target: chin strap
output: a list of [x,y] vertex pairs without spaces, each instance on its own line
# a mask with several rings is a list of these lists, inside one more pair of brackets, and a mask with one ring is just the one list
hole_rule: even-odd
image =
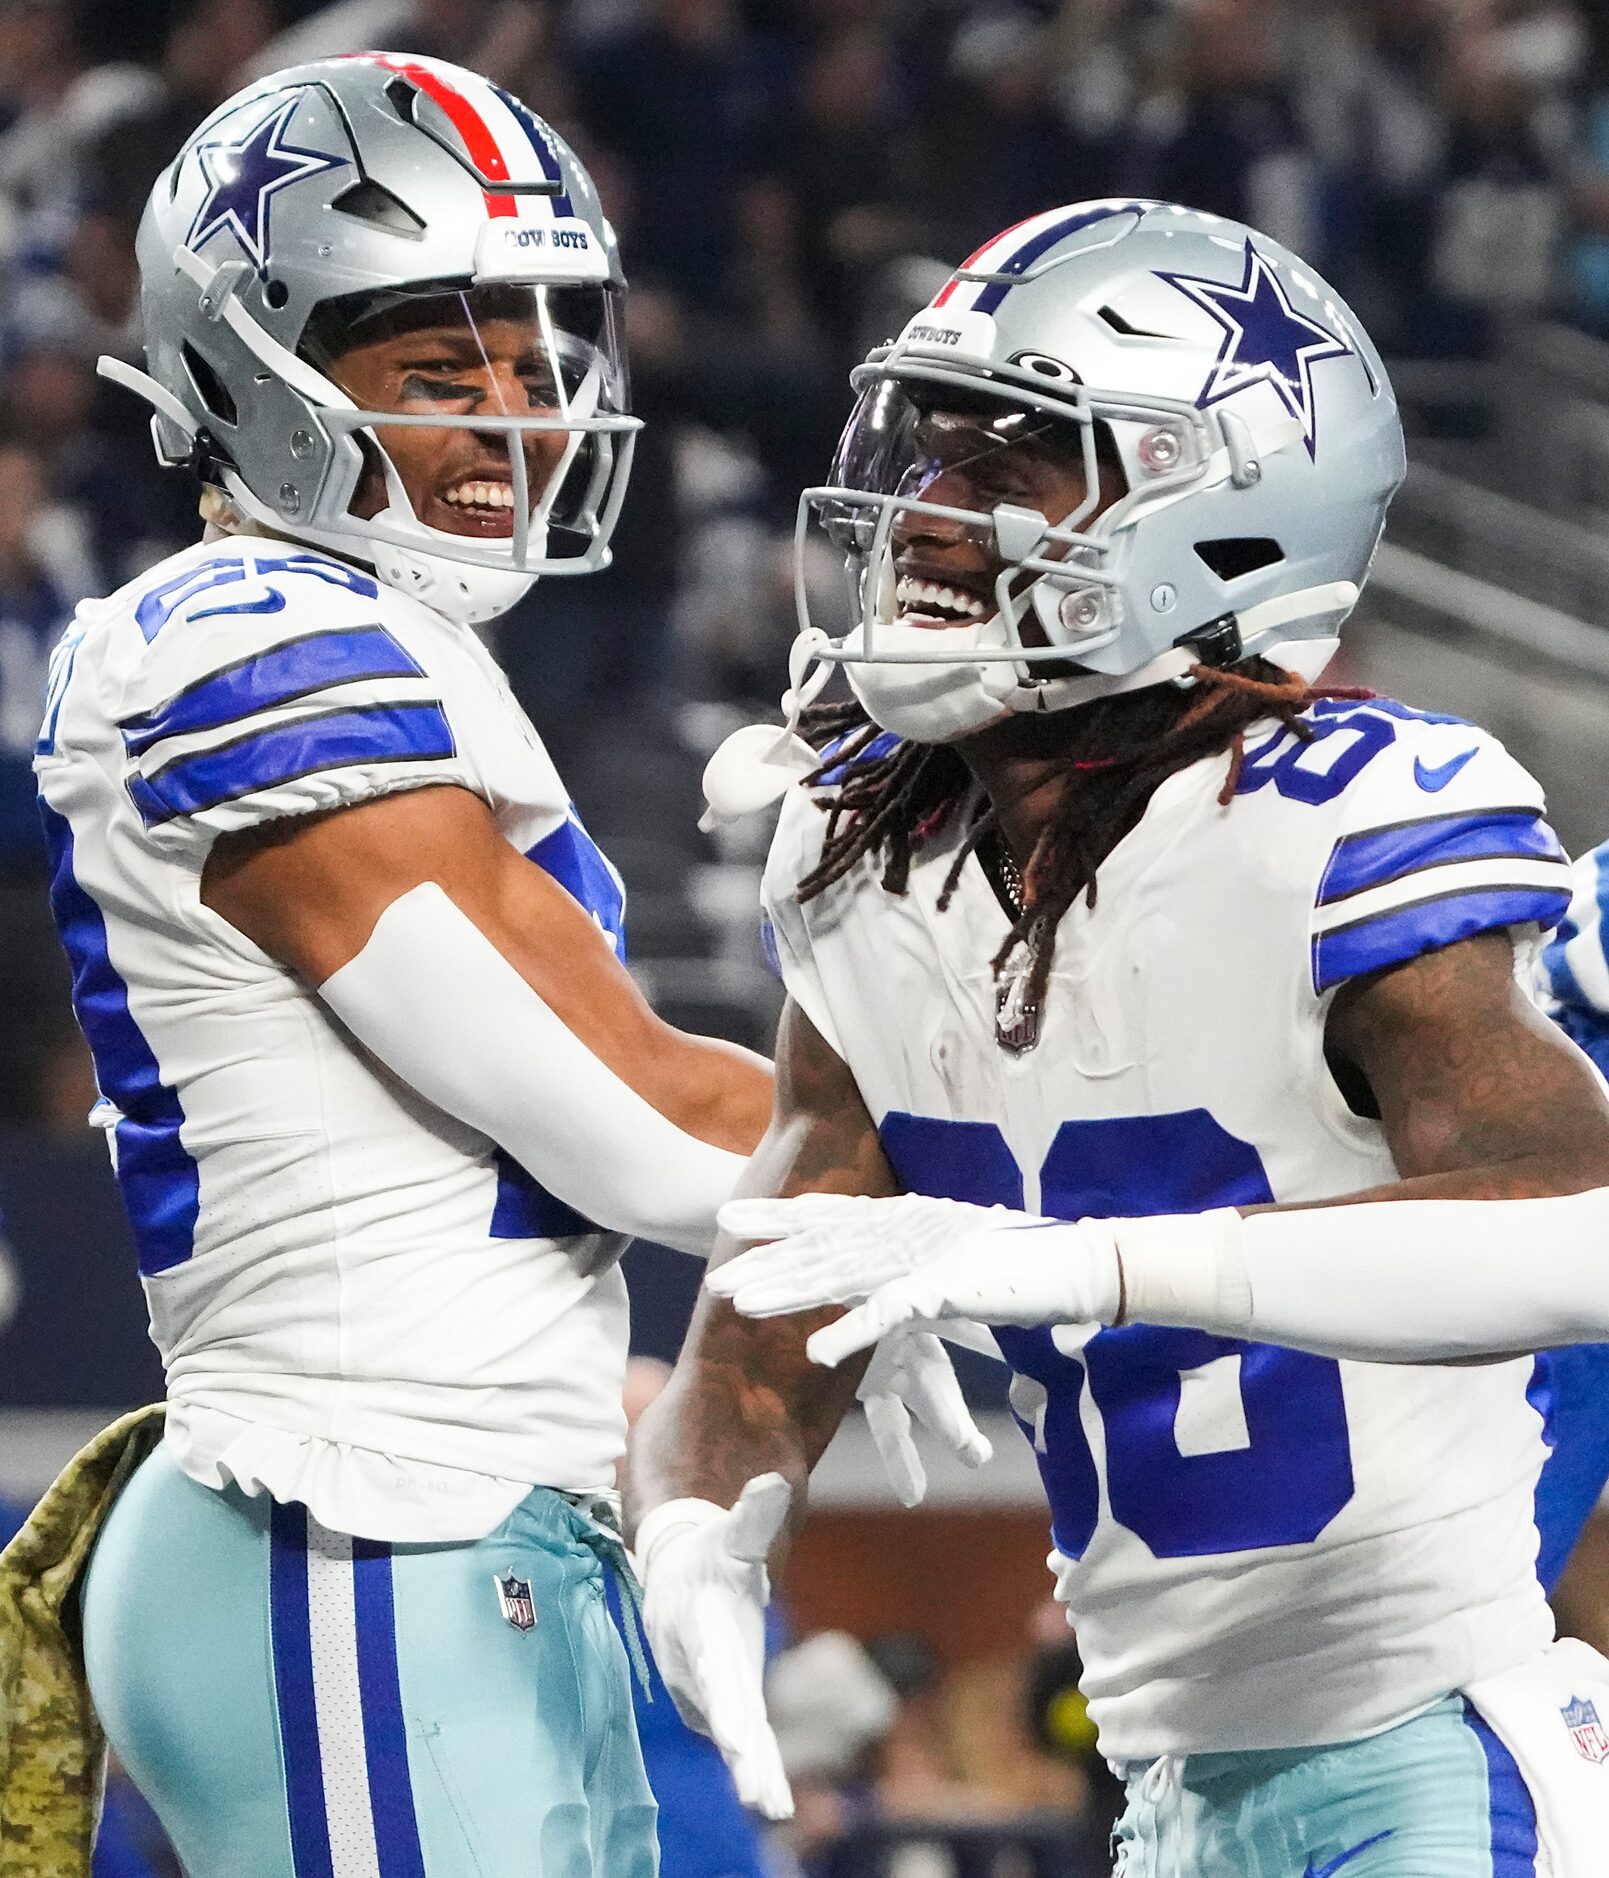
[[[1229,616],[1239,645],[1228,664],[1258,653],[1292,669],[1308,683],[1314,682],[1334,655],[1339,643],[1336,631],[1287,640],[1280,635],[1293,625],[1324,621],[1337,629],[1357,603],[1361,589],[1350,581],[1328,583],[1271,598]],[[1206,662],[1199,642],[1190,639],[1169,649],[1136,670],[1125,674],[1092,674],[1019,686],[1009,697],[1009,708],[1026,713],[1050,713],[1167,682],[1189,682],[1193,667]]]
[[[783,726],[747,725],[731,733],[709,758],[701,780],[708,807],[698,825],[704,833],[763,810],[820,765],[820,754],[797,733],[802,714],[827,684],[839,647],[821,628],[811,627],[798,634],[789,655],[789,687],[781,699]],[[1343,580],[1273,597],[1233,615],[1243,658],[1255,651],[1276,658],[1310,683],[1316,680],[1340,643],[1335,632],[1282,641],[1279,634],[1293,625],[1326,620],[1337,628],[1358,601],[1360,588]],[[1089,674],[1037,684],[1022,684],[1002,697],[1002,710],[1048,714],[1168,682],[1189,682],[1193,668],[1203,662],[1199,645],[1189,642],[1176,645],[1127,675]]]

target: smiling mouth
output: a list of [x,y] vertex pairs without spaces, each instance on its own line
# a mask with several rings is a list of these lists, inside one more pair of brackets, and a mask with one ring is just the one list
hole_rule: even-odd
[[896,580],[895,597],[900,623],[914,626],[945,627],[978,622],[989,617],[995,609],[965,589],[901,574]]
[[458,533],[507,536],[512,534],[514,494],[511,482],[498,478],[466,478],[448,488],[437,497],[437,504],[447,512],[449,530]]

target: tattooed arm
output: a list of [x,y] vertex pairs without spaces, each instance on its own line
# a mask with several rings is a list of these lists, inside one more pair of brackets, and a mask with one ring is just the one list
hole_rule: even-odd
[[809,1353],[824,1365],[843,1360],[906,1321],[960,1316],[1011,1324],[1151,1322],[1372,1361],[1445,1362],[1609,1339],[1609,1098],[1585,1059],[1532,1007],[1515,982],[1508,934],[1476,936],[1359,983],[1336,999],[1327,1031],[1332,1062],[1362,1108],[1375,1107],[1401,1179],[1320,1203],[1058,1224],[987,1218],[945,1201],[902,1199],[897,1218],[875,1203],[825,1219],[803,1198],[787,1208],[750,1201],[744,1227],[769,1242],[733,1261],[710,1282],[744,1309],[789,1309],[845,1293],[830,1276],[852,1254],[862,1305],[814,1334]]
[[[788,1524],[794,1529],[804,1516],[806,1478],[854,1400],[863,1360],[830,1372],[810,1363],[803,1347],[811,1331],[837,1314],[831,1310],[759,1321],[739,1317],[730,1304],[703,1291],[674,1375],[635,1429],[626,1491],[632,1527],[655,1505],[690,1496],[730,1507],[751,1477],[778,1472],[792,1487]],[[778,1038],[774,1119],[737,1187],[739,1195],[787,1196],[805,1192],[888,1195],[901,1191],[849,1069],[790,998],[784,1010]],[[711,1266],[731,1257],[739,1247],[723,1236],[712,1253]]]
[[1333,1005],[1326,1035],[1331,1054],[1356,1070],[1371,1093],[1402,1180],[1347,1199],[1351,1200],[1510,1199],[1572,1194],[1609,1185],[1609,1102],[1593,1069],[1525,995],[1514,977],[1512,946],[1506,931],[1480,935],[1343,988]]

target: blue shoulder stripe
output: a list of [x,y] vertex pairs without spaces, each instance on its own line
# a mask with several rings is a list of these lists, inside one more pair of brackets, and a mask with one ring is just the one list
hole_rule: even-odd
[[1533,922],[1548,930],[1562,917],[1569,903],[1569,891],[1510,886],[1459,890],[1355,922],[1314,937],[1312,944],[1312,981],[1319,994],[1346,979],[1386,969],[1484,931]]
[[226,666],[188,686],[153,711],[125,720],[120,727],[128,754],[136,757],[156,743],[174,735],[213,729],[286,704],[330,686],[377,679],[423,676],[422,669],[384,627],[373,626],[356,630],[318,632],[292,639]]
[[150,777],[131,776],[128,791],[147,828],[324,770],[346,766],[448,758],[457,753],[448,720],[438,703],[390,705],[321,713],[237,739],[204,752],[172,761]]
[[1555,834],[1534,809],[1520,807],[1491,809],[1480,813],[1450,813],[1397,824],[1344,837],[1335,843],[1321,881],[1317,903],[1320,908],[1429,868],[1492,858],[1566,860]]

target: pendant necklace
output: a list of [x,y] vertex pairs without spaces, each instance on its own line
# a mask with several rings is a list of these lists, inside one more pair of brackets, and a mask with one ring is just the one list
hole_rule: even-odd
[[[1024,1055],[1038,1044],[1040,1032],[1040,1011],[1038,999],[1029,996],[1028,986],[1035,954],[1032,942],[1019,944],[1002,970],[996,991],[995,1035],[998,1046],[1015,1055]],[[1021,872],[1005,838],[997,834],[993,843],[996,879],[1016,917],[1020,918],[1026,910],[1025,889]]]

